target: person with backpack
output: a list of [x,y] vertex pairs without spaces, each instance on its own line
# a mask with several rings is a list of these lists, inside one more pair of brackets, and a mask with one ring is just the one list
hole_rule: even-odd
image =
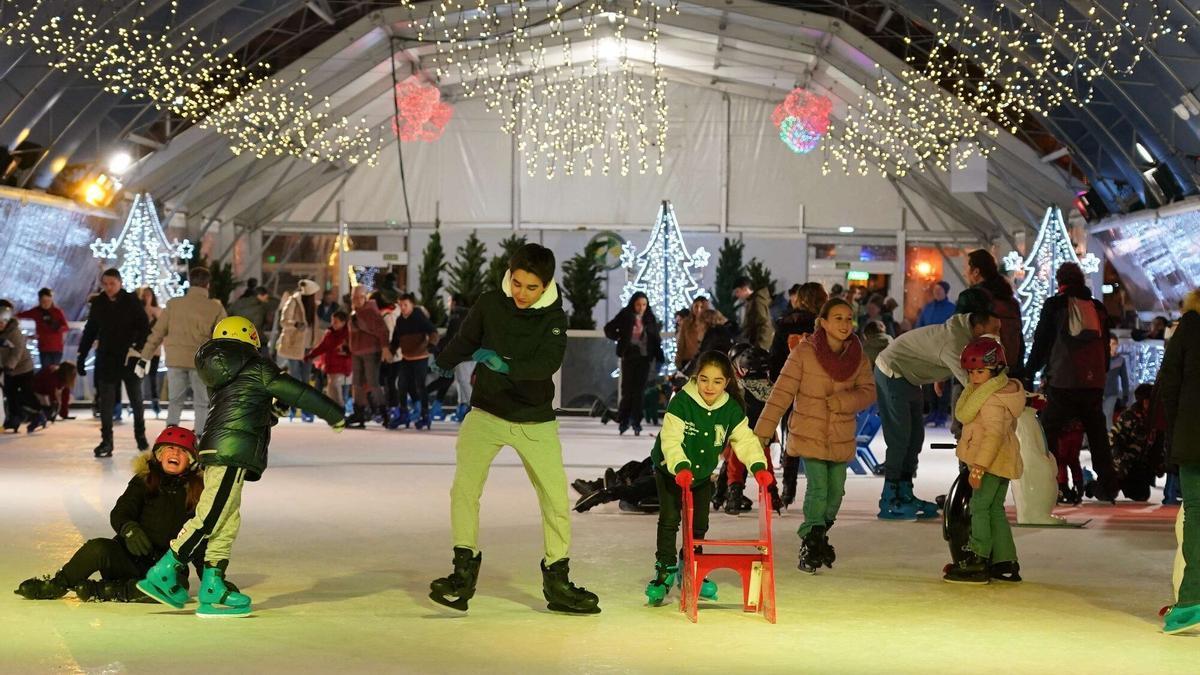
[[1046,300],[1042,308],[1026,367],[1025,377],[1032,379],[1042,370],[1047,402],[1039,417],[1050,448],[1056,448],[1060,436],[1070,421],[1077,419],[1083,424],[1097,478],[1093,496],[1102,501],[1113,501],[1117,492],[1108,435],[1108,424],[1104,418],[1103,401],[1108,369],[1110,363],[1108,315],[1103,304],[1094,299],[1079,264],[1065,263],[1054,273],[1059,292]]

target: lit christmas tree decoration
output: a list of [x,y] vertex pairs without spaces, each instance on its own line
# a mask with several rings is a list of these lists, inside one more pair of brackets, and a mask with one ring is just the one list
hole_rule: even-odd
[[[689,254],[684,242],[673,207],[669,201],[664,200],[661,204],[657,219],[644,250],[640,254],[632,243],[624,244],[621,257],[622,266],[635,272],[633,279],[626,283],[619,299],[624,306],[636,291],[645,293],[649,301],[649,306],[664,325],[670,325],[675,313],[690,306],[697,296],[708,296],[708,292],[701,287],[697,274],[708,265],[710,254],[702,247]],[[675,341],[674,337],[662,339],[662,347],[668,364],[674,363]]]
[[1048,208],[1028,257],[1023,260],[1018,252],[1011,252],[1003,258],[1004,267],[1011,272],[1024,272],[1024,277],[1017,289],[1017,295],[1020,300],[1023,336],[1028,350],[1032,350],[1033,338],[1044,302],[1058,291],[1054,273],[1063,263],[1078,263],[1085,274],[1093,274],[1099,271],[1100,259],[1088,252],[1081,258],[1076,253],[1060,209],[1056,205]]
[[117,237],[106,242],[98,238],[91,245],[92,254],[98,259],[118,261],[117,267],[122,277],[123,284],[129,289],[150,286],[159,298],[182,297],[188,286],[187,280],[182,279],[177,262],[192,259],[194,247],[188,240],[168,242],[158,218],[152,198],[147,194],[137,194],[125,224]]

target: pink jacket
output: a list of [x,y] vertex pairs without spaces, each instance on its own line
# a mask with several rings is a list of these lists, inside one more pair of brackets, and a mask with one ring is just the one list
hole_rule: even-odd
[[1010,380],[1006,385],[982,401],[971,401],[970,394],[973,388],[968,388],[959,399],[955,413],[963,427],[956,454],[961,461],[973,466],[982,466],[986,472],[1007,479],[1019,479],[1024,471],[1016,431],[1017,419],[1022,413],[1026,405],[1026,397],[1022,386],[1015,380]]

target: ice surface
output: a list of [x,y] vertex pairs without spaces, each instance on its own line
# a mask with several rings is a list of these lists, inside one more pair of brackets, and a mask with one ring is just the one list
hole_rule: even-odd
[[[297,422],[277,426],[268,472],[244,492],[243,522],[229,576],[255,599],[255,618],[207,622],[160,605],[83,604],[73,599],[35,602],[0,593],[0,671],[9,672],[300,672],[752,672],[896,673],[903,672],[1188,672],[1196,666],[1197,644],[1187,637],[1164,637],[1155,611],[1170,599],[1174,508],[1127,504],[1061,510],[1072,519],[1095,518],[1086,530],[1016,529],[1025,583],[977,588],[943,584],[939,573],[948,556],[938,522],[890,523],[875,520],[880,478],[851,476],[842,517],[830,536],[839,553],[836,567],[811,578],[795,570],[799,508],[776,520],[779,624],[741,613],[736,576],[718,572],[722,601],[702,606],[699,625],[690,624],[675,607],[645,608],[643,590],[652,570],[655,517],[620,513],[614,504],[574,517],[573,578],[601,596],[602,615],[585,617],[547,613],[540,591],[541,530],[535,495],[514,452],[505,449],[493,468],[483,501],[481,586],[468,616],[440,608],[426,599],[429,580],[450,571],[448,495],[454,464],[454,423],[436,423],[433,432],[366,430],[333,434],[326,426]],[[133,446],[131,425],[117,426],[117,452],[111,460],[92,459],[99,424],[85,417],[33,434],[0,437],[0,578],[10,589],[29,575],[53,572],[87,538],[112,535],[107,513],[129,477]],[[623,436],[591,419],[562,420],[568,478],[594,478],[605,468],[645,456],[654,440]],[[927,500],[945,491],[955,470],[950,451],[925,450],[916,492]],[[713,535],[753,535],[755,519],[713,514]],[[151,439],[163,423],[149,422]]]

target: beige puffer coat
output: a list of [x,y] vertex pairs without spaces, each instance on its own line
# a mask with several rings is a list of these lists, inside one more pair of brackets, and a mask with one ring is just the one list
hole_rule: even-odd
[[859,366],[853,377],[844,381],[835,381],[822,367],[811,342],[803,340],[792,350],[786,362],[755,427],[755,435],[762,439],[772,436],[787,406],[791,404],[792,410],[788,425],[787,454],[795,456],[837,462],[848,462],[854,458],[856,447],[856,414],[875,402],[876,394],[871,368],[865,356],[861,356]]
[[277,352],[282,358],[299,360],[304,358],[306,351],[315,346],[317,339],[316,332],[317,328],[315,320],[311,325],[307,321],[303,306],[303,294],[300,290],[288,295],[280,310],[280,333],[276,345]]
[[962,434],[955,454],[960,460],[972,466],[982,466],[987,473],[1012,480],[1019,479],[1024,471],[1016,429],[1017,420],[1026,406],[1026,397],[1022,386],[1015,380],[1010,380],[1006,385],[983,401],[976,415],[964,422],[964,410],[971,407],[969,399],[970,389],[961,396],[956,415],[963,423]]

